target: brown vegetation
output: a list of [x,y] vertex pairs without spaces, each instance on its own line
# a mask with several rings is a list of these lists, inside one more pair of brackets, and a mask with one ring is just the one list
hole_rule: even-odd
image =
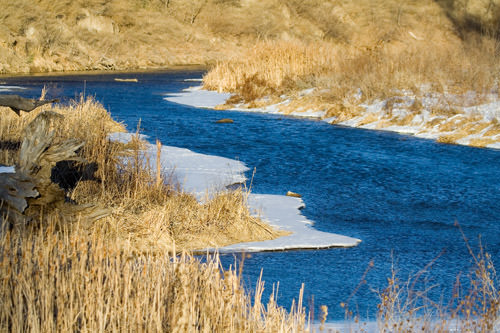
[[[36,2],[7,0],[2,6],[0,17],[0,73],[110,69],[123,69],[156,68],[182,64],[209,64],[239,56],[258,41],[271,41],[282,42],[298,40],[306,44],[318,42],[333,43],[337,60],[346,63],[338,70],[347,70],[347,77],[357,66],[361,72],[377,65],[370,81],[363,80],[368,84],[378,83],[377,74],[401,69],[398,63],[414,64],[408,71],[417,68],[416,76],[432,72],[437,64],[426,70],[426,65],[456,59],[452,62],[461,62],[462,47],[473,50],[485,43],[481,38],[470,37],[470,30],[486,32],[493,37],[498,33],[499,5],[496,1],[429,0],[421,1],[379,1],[359,0],[352,2],[307,0],[267,1],[245,0],[150,0],[100,1],[96,0],[60,1],[41,0]],[[378,68],[381,62],[390,68],[382,72]],[[302,79],[306,85],[311,83],[306,74]],[[312,60],[321,62],[322,53]],[[331,51],[331,44],[326,44],[327,50]],[[487,43],[490,49],[496,46]],[[485,50],[476,50],[479,55]]]
[[[72,188],[67,189],[67,196],[72,200],[81,204],[92,204],[101,205],[111,210],[111,215],[99,223],[88,226],[92,230],[99,227],[103,237],[115,237],[117,241],[132,247],[138,252],[156,249],[160,251],[171,249],[175,241],[177,249],[195,249],[221,246],[244,241],[271,239],[282,235],[251,215],[246,204],[246,193],[240,190],[220,194],[201,204],[191,195],[175,190],[175,184],[159,183],[151,170],[148,170],[140,152],[141,142],[136,141],[126,145],[109,141],[107,137],[111,132],[123,131],[123,126],[114,122],[104,108],[92,99],[80,99],[69,106],[52,108],[54,112],[63,115],[63,120],[53,123],[54,145],[71,138],[85,143],[78,155],[88,164],[96,164],[94,178],[77,182]],[[19,117],[8,108],[1,108],[0,129],[0,138],[2,142],[20,142],[24,128],[46,107],[37,110]],[[3,149],[0,162],[7,164],[16,163],[17,149]],[[163,179],[169,181],[168,175],[162,175]]]
[[[175,190],[175,186],[158,180],[141,159],[140,148],[145,144],[137,139],[126,145],[112,142],[107,138],[110,132],[123,131],[123,126],[114,122],[104,108],[92,99],[82,99],[67,106],[54,106],[50,112],[46,106],[30,113],[22,112],[20,117],[8,108],[0,108],[0,141],[2,145],[1,163],[17,163],[18,143],[27,134],[24,130],[38,115],[59,114],[49,125],[55,145],[70,138],[86,143],[78,153],[80,161],[98,164],[94,179],[76,181],[76,186],[67,190],[69,206],[88,203],[108,209],[111,213],[97,220],[86,215],[70,215],[58,206],[41,205],[25,212],[33,219],[26,224],[10,224],[9,216],[2,216],[0,236],[0,331],[246,331],[276,332],[305,329],[305,318],[301,292],[297,304],[288,312],[276,305],[274,293],[266,306],[261,300],[264,282],[258,280],[253,300],[244,289],[238,269],[222,270],[217,255],[202,263],[182,251],[224,245],[244,241],[271,239],[280,234],[249,213],[245,193],[241,190],[219,194],[201,204],[193,196]],[[169,180],[163,174],[159,180]]]
[[205,87],[210,89],[239,93],[245,102],[269,94],[282,94],[313,87],[323,90],[321,97],[339,101],[350,97],[357,89],[361,90],[365,98],[377,98],[392,95],[395,90],[409,90],[419,92],[421,86],[431,84],[435,91],[462,92],[469,90],[480,91],[494,87],[499,74],[499,45],[497,39],[487,36],[469,35],[462,38],[455,31],[455,26],[450,22],[440,6],[431,1],[411,1],[403,3],[396,1],[359,1],[335,5],[333,14],[345,19],[337,24],[350,38],[323,38],[316,40],[295,39],[284,41],[260,41],[243,56],[220,62],[204,77]]
[[[481,94],[496,89],[498,95],[500,6],[497,0],[415,0],[407,1],[357,0],[352,2],[308,0],[124,0],[30,1],[6,0],[0,14],[0,73],[157,68],[180,64],[214,65],[204,79],[206,88],[236,93],[229,102],[262,105],[264,96],[272,96],[267,102],[275,102],[284,94],[295,99],[289,107],[315,106],[341,121],[364,115],[359,102],[396,96],[396,92],[409,91],[419,97],[423,86],[430,86],[430,91],[458,93],[473,90]],[[301,302],[288,314],[271,299],[266,309],[261,302],[262,283],[258,282],[253,303],[242,288],[239,274],[232,270],[222,272],[217,258],[202,264],[188,256],[175,256],[176,251],[275,237],[279,234],[248,213],[245,192],[223,193],[204,203],[197,202],[192,196],[176,191],[174,184],[161,184],[144,165],[139,152],[142,143],[137,140],[127,145],[110,142],[106,136],[112,131],[123,130],[97,102],[83,99],[67,107],[53,108],[65,118],[54,127],[56,144],[71,137],[86,142],[79,154],[88,162],[97,164],[96,180],[81,181],[66,194],[76,202],[105,205],[112,214],[91,224],[83,217],[69,217],[56,210],[38,214],[37,222],[24,227],[15,226],[0,233],[0,331],[100,330],[163,331],[287,331],[304,329],[305,319]],[[463,319],[464,330],[491,329],[498,315],[498,291],[493,283],[494,271],[489,256],[475,256],[477,269],[471,292],[451,313]],[[395,278],[382,293],[379,323],[390,330],[406,329],[415,317],[415,303],[404,303]],[[0,163],[16,163],[16,144],[21,140],[20,133],[41,110],[17,117],[8,108],[1,108],[0,139],[12,146],[0,151]],[[453,107],[432,110],[439,116],[425,126],[456,126],[445,121],[457,113]],[[438,141],[451,142],[487,128],[484,123],[460,133],[443,135]],[[409,123],[424,106],[417,101],[410,107],[411,115],[397,120],[401,124]],[[314,93],[301,102],[301,90],[315,87]],[[497,135],[496,123],[492,122],[488,134]],[[480,146],[490,142],[477,138],[471,143]],[[368,123],[381,117],[371,115],[360,122]],[[390,104],[385,111],[392,116]]]
[[419,272],[412,276],[405,282],[398,279],[397,272],[393,269],[392,276],[388,280],[387,287],[379,293],[380,301],[378,308],[378,327],[381,332],[447,332],[451,331],[468,332],[489,332],[498,331],[499,327],[500,303],[500,294],[497,275],[491,256],[480,246],[478,251],[475,253],[462,232],[467,248],[472,259],[472,270],[467,276],[458,276],[454,286],[452,298],[446,305],[430,300],[429,295],[436,285],[428,286],[425,282],[434,262],[431,262]]
[[[409,124],[426,109],[435,119],[417,120],[417,125],[427,132],[435,125],[444,125],[447,119],[461,112],[460,107],[481,104],[487,94],[499,96],[498,79],[500,75],[500,42],[496,20],[499,5],[493,1],[467,1],[466,7],[459,1],[378,1],[358,0],[353,2],[319,1],[309,0],[297,2],[289,1],[288,6],[296,5],[294,13],[302,17],[308,17],[319,27],[322,16],[328,15],[335,28],[317,38],[303,38],[296,36],[291,38],[259,41],[243,55],[219,62],[204,76],[204,86],[209,89],[235,93],[227,104],[242,104],[248,107],[261,106],[265,100],[269,104],[286,99],[288,103],[279,106],[283,113],[304,110],[323,111],[325,118],[332,118],[334,123],[354,119],[355,126],[367,125],[372,121],[378,121],[375,127],[400,126]],[[370,103],[379,99],[387,101],[384,110],[376,115],[365,117],[365,108],[359,105],[364,102]],[[420,102],[429,92],[441,94],[441,98],[432,106],[423,106]],[[408,115],[393,115],[393,110],[401,107],[400,101],[405,100],[411,95],[415,102],[411,105],[401,105]],[[474,16],[480,23],[469,25],[472,16],[467,13],[474,8],[485,15]],[[475,99],[460,102],[461,95],[469,91],[477,92]],[[304,95],[300,91],[314,87],[313,93]],[[455,142],[454,138],[448,135],[440,141]],[[497,142],[498,138],[488,138],[487,141]]]
[[127,247],[104,235],[99,228],[94,228],[90,233],[77,222],[72,223],[54,217],[45,220],[42,225],[1,231],[0,240],[0,330],[16,332],[66,332],[71,331],[94,332],[114,331],[181,332],[287,332],[304,330],[305,318],[301,295],[289,313],[275,303],[277,295],[273,295],[267,304],[262,300],[263,282],[258,280],[253,300],[244,288],[237,268],[222,270],[218,256],[210,257],[204,264],[188,255],[175,256],[170,252],[157,253],[151,252],[136,253],[132,245]]

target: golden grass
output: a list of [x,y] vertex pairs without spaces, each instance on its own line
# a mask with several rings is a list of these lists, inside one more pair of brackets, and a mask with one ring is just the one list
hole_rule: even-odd
[[230,62],[221,62],[204,77],[205,88],[221,91],[236,91],[241,92],[244,101],[250,101],[276,90],[281,89],[290,81],[294,82],[305,77],[322,74],[321,68],[329,68],[333,66],[335,54],[332,54],[328,44],[316,44],[312,45],[296,41],[290,42],[263,42],[259,43],[247,53],[243,59]]
[[[500,43],[492,34],[457,33],[456,21],[448,19],[450,7],[431,1],[375,1],[359,0],[351,2],[324,1],[321,6],[317,1],[309,0],[296,7],[294,12],[304,16],[312,17],[313,7],[324,8],[331,5],[330,17],[337,26],[336,38],[309,39],[298,36],[282,39],[269,39],[258,42],[244,54],[217,62],[204,77],[204,88],[235,93],[230,102],[245,103],[253,106],[252,101],[261,100],[265,96],[277,97],[284,94],[293,101],[282,107],[284,114],[298,109],[327,110],[326,117],[337,117],[335,123],[362,116],[364,111],[359,105],[363,102],[389,98],[385,112],[391,124],[406,125],[413,120],[412,115],[401,119],[391,117],[393,105],[405,100],[400,95],[403,90],[415,96],[417,102],[406,108],[414,114],[420,114],[424,108],[420,100],[427,91],[437,92],[445,96],[473,90],[479,93],[474,103],[481,103],[483,94],[495,87],[500,70],[499,47]],[[442,100],[429,110],[433,116],[449,118],[463,112],[448,101]],[[297,92],[309,88],[316,88],[313,96],[300,96]],[[453,126],[438,119],[426,126],[440,125],[446,127]],[[316,12],[318,17],[311,22],[320,22],[322,15]]]
[[452,144],[456,144],[456,141],[464,137],[466,135],[460,134],[448,134],[439,136],[436,141],[440,143]]
[[95,229],[90,233],[77,222],[62,221],[51,215],[41,225],[3,230],[0,236],[0,330],[13,332],[122,331],[132,332],[145,331],[186,332],[191,331],[214,332],[280,332],[303,331],[305,326],[305,316],[300,292],[298,301],[289,312],[276,305],[276,294],[265,304],[262,299],[263,281],[257,281],[254,298],[250,298],[241,281],[241,274],[236,267],[222,271],[219,257],[213,256],[203,263],[186,254],[176,256],[168,252],[157,254],[146,252],[138,254],[130,247],[123,247],[113,238],[102,237],[100,230]]
[[[160,184],[140,152],[143,144],[137,140],[125,145],[108,141],[108,133],[125,130],[123,126],[114,122],[107,111],[98,103],[90,98],[73,102],[68,106],[56,106],[51,109],[62,115],[63,119],[52,124],[56,135],[55,143],[72,137],[86,142],[80,153],[86,162],[97,164],[96,180],[80,181],[67,195],[78,203],[103,206],[110,210],[111,214],[102,224],[86,226],[91,230],[98,227],[101,231],[103,237],[114,237],[121,243],[132,248],[137,252],[155,250],[161,252],[176,246],[178,250],[199,249],[209,247],[218,247],[240,242],[272,239],[285,234],[270,227],[259,219],[251,215],[247,207],[247,193],[241,190],[222,193],[206,199],[204,203],[198,202],[193,196],[175,190],[175,184]],[[7,108],[1,109],[0,128],[0,141],[20,141],[23,136],[23,129],[37,114],[49,108],[49,106],[19,117]],[[7,159],[0,161],[9,164],[16,159],[15,150],[0,155]],[[162,179],[168,182],[170,175],[162,175]]]
[[466,124],[468,123],[468,121],[465,117],[461,116],[463,117],[455,117],[452,119],[444,119],[440,125],[438,126],[440,131],[445,132],[449,132],[454,131],[461,128]]
[[495,123],[493,123],[491,128],[487,130],[484,134],[484,136],[495,136],[500,134],[500,123],[499,125],[496,121]]
[[362,120],[358,122],[357,126],[361,126],[369,124],[374,122],[379,121],[379,118],[378,114],[372,113],[370,113],[366,115]]
[[500,2],[496,1],[474,0],[470,1],[464,0],[438,0],[437,2],[443,7],[447,14],[455,23],[462,33],[466,33],[470,30],[475,30],[492,35],[497,37],[500,36]]
[[[331,77],[337,86],[347,85],[342,79],[356,74],[352,81],[363,81],[370,87],[380,86],[379,91],[390,82],[425,81],[431,74],[437,77],[430,83],[448,86],[447,76],[465,77],[468,85],[489,79],[488,67],[498,63],[493,55],[498,48],[495,38],[498,30],[498,3],[489,1],[440,0],[436,1],[358,0],[349,2],[312,0],[266,1],[245,0],[217,1],[195,0],[128,0],[48,1],[8,0],[3,4],[0,16],[0,73],[85,70],[100,69],[104,70],[157,68],[182,64],[213,64],[233,58],[238,58],[259,41],[273,41],[279,44],[297,41],[314,46],[313,50],[323,52],[307,61],[307,66],[335,56],[339,65],[336,77]],[[292,85],[308,85],[318,77],[310,77],[299,68],[288,68],[284,72],[292,81]],[[486,32],[487,37],[476,38],[468,32],[477,30]],[[463,73],[449,64],[461,63],[467,70]],[[228,78],[225,87],[242,84]],[[251,71],[246,71],[246,78],[251,79]],[[278,49],[273,57],[282,57]],[[409,64],[413,64],[407,72],[403,70]],[[349,75],[338,77],[343,72]],[[215,82],[206,82],[215,87]],[[280,46],[285,51],[288,46]],[[365,85],[357,85],[364,90]]]
[[411,124],[415,116],[415,114],[411,113],[409,114],[408,114],[403,117],[401,117],[394,119],[393,120],[394,123],[399,126],[407,126]]
[[473,138],[472,140],[471,138],[469,145],[474,147],[478,147],[482,148],[494,143],[497,142],[497,141],[490,138]]
[[[218,194],[200,204],[192,195],[175,190],[175,186],[163,183],[165,175],[158,181],[141,157],[140,150],[145,144],[137,139],[126,145],[111,142],[107,138],[110,132],[123,131],[123,126],[113,121],[102,105],[90,98],[82,99],[65,106],[47,107],[19,117],[7,108],[0,109],[0,141],[17,141],[30,134],[22,131],[39,112],[57,112],[64,117],[52,123],[52,129],[56,134],[56,141],[71,137],[86,141],[79,155],[89,162],[98,164],[97,180],[80,181],[67,195],[80,204],[90,203],[110,210],[111,214],[98,220],[90,220],[83,216],[69,216],[55,208],[45,208],[36,221],[28,225],[9,226],[4,220],[0,233],[0,331],[131,331],[136,331],[273,332],[304,331],[306,322],[301,290],[297,302],[289,312],[275,304],[277,295],[273,293],[267,305],[262,302],[263,282],[258,280],[253,299],[245,290],[241,280],[241,269],[223,270],[217,254],[203,263],[187,254],[183,250],[222,246],[243,241],[271,239],[283,234],[250,215],[246,200],[248,194],[240,190]],[[15,150],[7,160],[0,154],[1,162],[11,162],[16,160]]]
[[[389,42],[383,43],[377,50],[364,50],[352,45],[336,44],[328,41],[306,43],[301,41],[260,42],[243,56],[229,61],[219,62],[204,78],[204,88],[222,91],[236,92],[241,96],[241,100],[247,102],[268,95],[279,95],[312,87],[329,91],[332,100],[342,101],[361,89],[364,98],[383,98],[396,89],[407,89],[418,93],[419,86],[429,83],[435,84],[437,90],[465,91],[470,90],[483,91],[492,87],[500,67],[490,59],[498,59],[498,55],[494,53],[479,55],[478,51],[464,50],[456,40],[452,39],[434,52],[424,52],[424,49],[431,48],[432,40],[421,45],[411,42],[409,47]],[[451,114],[447,110],[432,110],[440,114]]]

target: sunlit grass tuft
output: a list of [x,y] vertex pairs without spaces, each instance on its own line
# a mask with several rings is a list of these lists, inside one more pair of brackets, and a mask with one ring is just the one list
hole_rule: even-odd
[[217,255],[210,257],[203,263],[187,254],[176,255],[168,251],[157,253],[148,252],[136,253],[132,246],[123,246],[116,238],[104,237],[97,227],[90,233],[78,223],[60,220],[55,216],[49,216],[41,225],[3,230],[0,239],[0,331],[154,331],[275,332],[302,331],[306,323],[301,297],[289,312],[275,304],[276,294],[265,304],[262,299],[264,283],[258,280],[253,298],[244,288],[237,266],[224,271]]

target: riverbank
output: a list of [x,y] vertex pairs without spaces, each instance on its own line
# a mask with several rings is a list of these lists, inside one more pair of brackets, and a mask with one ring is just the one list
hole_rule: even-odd
[[[76,167],[74,176],[62,175],[64,183],[66,178],[76,177],[76,181],[69,184],[63,183],[65,194],[71,202],[104,208],[108,213],[101,223],[89,225],[91,229],[98,228],[104,238],[111,237],[124,246],[128,243],[138,251],[171,251],[175,247],[179,250],[186,250],[209,246],[221,246],[243,241],[271,239],[281,235],[255,217],[250,216],[243,193],[239,191],[225,191],[225,186],[212,188],[216,181],[226,184],[241,183],[245,179],[241,172],[247,169],[237,162],[215,157],[207,157],[180,149],[155,147],[145,153],[142,149],[146,143],[136,138],[125,143],[108,141],[107,136],[117,130],[123,130],[123,126],[115,122],[101,105],[93,100],[81,98],[65,106],[42,107],[37,110],[19,117],[8,108],[1,108],[2,116],[0,127],[1,141],[7,143],[2,146],[2,163],[9,166],[16,163],[16,143],[23,140],[24,130],[32,120],[47,110],[61,116],[60,120],[53,120],[54,144],[68,140],[80,140],[85,143],[78,157],[83,163]],[[209,164],[210,168],[186,175],[180,164],[178,172],[174,172],[176,165],[169,164],[164,169],[160,166],[144,164],[150,155],[163,154],[183,156],[174,162],[179,165],[181,159],[185,165],[193,162]],[[213,190],[204,203],[198,203],[191,191],[191,185],[197,187],[197,183],[205,185],[196,193],[200,196]],[[38,215],[36,206],[29,212],[36,221]],[[62,170],[56,172],[71,172],[71,165]],[[52,206],[43,209],[52,211]],[[227,169],[219,170],[223,164]],[[11,86],[9,90],[17,89]],[[222,172],[227,172],[226,178]],[[184,181],[188,176],[189,182]]]
[[[171,68],[180,65],[199,64],[210,69],[203,81],[206,88],[234,94],[226,106],[251,108],[275,105],[280,112],[299,115],[310,114],[341,125],[409,132],[448,143],[464,144],[481,147],[494,147],[498,144],[500,129],[496,124],[498,117],[484,117],[483,105],[498,102],[498,75],[500,70],[498,58],[498,4],[475,3],[471,5],[458,1],[433,1],[401,3],[393,0],[377,2],[361,0],[351,3],[309,0],[300,2],[259,1],[213,1],[195,0],[187,2],[152,0],[139,3],[129,0],[121,3],[75,2],[70,5],[42,0],[36,4],[7,2],[1,19],[4,28],[0,30],[0,73],[19,73],[144,70]],[[33,14],[28,20],[25,16],[28,12]],[[491,104],[489,110],[499,107]],[[134,78],[119,77],[128,81]]]
[[[266,194],[244,193],[244,202],[248,207],[252,215],[261,219],[280,233],[278,238],[267,240],[257,240],[221,246],[210,245],[206,248],[190,248],[203,253],[207,251],[225,253],[294,250],[305,249],[322,249],[334,247],[350,247],[358,245],[361,240],[332,233],[323,232],[316,230],[312,227],[314,223],[303,216],[299,210],[305,207],[301,198]],[[182,190],[195,196],[203,202],[235,185],[244,186],[246,179],[243,172],[250,170],[241,162],[216,156],[206,155],[193,152],[187,149],[166,146],[162,146],[160,152],[154,144],[146,144],[142,150],[145,158],[153,169],[159,158],[161,170],[166,174],[172,174]],[[127,143],[134,137],[129,133],[113,133],[110,138],[115,141]],[[191,101],[196,102],[196,98]]]
[[[471,318],[468,314],[478,308],[473,303],[479,299],[471,302],[465,301],[471,297],[454,293],[450,297],[450,301],[446,300],[443,304],[430,301],[435,295],[429,296],[432,292],[426,283],[433,278],[434,260],[420,271],[412,273],[408,280],[399,278],[398,263],[393,263],[393,275],[386,280],[383,289],[377,289],[380,303],[377,303],[377,319],[363,323],[363,313],[359,314],[357,310],[357,304],[360,300],[343,303],[340,305],[345,312],[346,321],[340,322],[327,322],[322,325],[318,324],[314,327],[317,329],[321,326],[327,329],[343,331],[348,330],[365,330],[370,332],[398,330],[405,331],[412,331],[416,329],[427,331],[440,330],[444,331],[455,330],[460,331],[473,330],[479,327],[491,329],[497,325],[498,308],[494,305],[480,315]],[[429,251],[429,243],[439,243],[438,247],[445,247],[451,251],[456,251],[444,245],[443,236],[447,232],[443,229],[453,229],[452,225],[447,225],[443,218],[434,222],[423,222],[419,216],[416,222],[403,233],[387,234],[393,223],[396,229],[402,229],[406,223],[405,218],[397,216],[395,221],[382,224],[386,229],[371,240],[374,244],[361,244],[365,246],[373,245],[373,251],[369,257],[376,257],[382,242],[382,238],[388,238],[392,239],[390,243],[395,244],[398,238],[402,238],[407,247],[405,248],[410,254],[405,260],[412,261],[417,256],[414,245],[420,243]],[[387,192],[392,190],[385,186],[394,177],[401,176],[398,186],[398,197],[410,193],[409,200],[402,203],[402,210],[407,211],[419,200],[411,183],[419,183],[421,180],[399,174],[401,170],[380,151],[369,146],[366,151],[361,152],[373,158],[378,162],[373,164],[364,164],[363,168],[372,170],[365,173],[365,177],[370,178],[369,173],[374,174],[378,182],[371,183],[363,182],[361,186],[367,186],[370,197],[378,204],[383,205],[383,199],[375,199],[377,191]],[[468,248],[472,257],[481,259],[474,259],[473,273],[466,277],[461,275],[456,279],[465,285],[475,286],[474,294],[479,293],[492,301],[498,297],[498,288],[489,289],[495,285],[495,273],[487,269],[493,269],[493,264],[482,265],[493,257],[483,254],[482,249],[477,256]],[[477,150],[462,147],[454,148],[446,147],[422,140],[405,140],[406,141],[413,141],[424,146],[442,146],[438,150],[440,155],[437,163],[431,163],[424,167],[420,164],[417,150],[409,145],[402,149],[406,151],[406,147],[412,147],[406,156],[407,161],[401,161],[407,166],[404,168],[414,168],[422,170],[428,169],[443,169],[447,173],[455,173],[453,164],[443,166],[442,161],[447,149],[469,151],[480,154]],[[212,91],[204,91],[199,87],[186,89],[183,93],[166,95],[165,99],[171,102],[201,106],[200,101],[205,100],[205,105],[210,109],[222,100],[228,98],[229,94],[221,95]],[[422,201],[424,203],[417,209],[429,212],[435,207],[428,199],[429,192],[437,191],[426,185],[425,197]],[[358,286],[354,289],[357,293],[366,284],[371,287],[370,278],[360,274],[358,277],[360,281]],[[365,131],[345,131],[352,133],[346,135],[349,146],[360,139],[351,132],[367,132]],[[359,158],[360,150],[354,149],[347,155],[358,163],[362,162]],[[326,252],[316,263],[319,266],[335,261],[330,258],[329,262]],[[240,123],[246,126],[254,128],[250,122],[246,123],[233,112],[232,113],[236,124]],[[380,258],[368,264],[365,274],[375,267],[380,266]],[[389,204],[383,207],[390,210],[398,208],[397,201],[389,199]],[[433,182],[438,183],[441,190],[445,187],[441,181],[447,176],[443,175],[437,178],[433,178]],[[445,201],[442,203],[455,212],[457,208],[455,203]],[[390,137],[394,142],[387,144],[391,146],[400,145],[394,135],[380,135]],[[340,135],[330,141],[332,146],[344,138]],[[429,227],[429,232],[424,236],[419,232],[412,234],[418,229],[422,230]],[[318,268],[312,279],[327,272]],[[282,138],[292,135],[292,131],[279,132]],[[349,187],[351,178],[345,177],[343,186]],[[316,164],[322,164],[320,160],[312,159],[306,160]],[[436,155],[428,154],[425,159],[432,161]],[[337,161],[343,165],[342,169],[350,169],[351,165],[343,164],[342,161]],[[387,169],[394,171],[388,178],[384,173]],[[400,160],[399,153],[401,146],[393,150]],[[321,307],[325,317],[330,308]],[[261,118],[261,123],[265,124],[268,117],[254,117]],[[272,144],[265,147],[271,149],[281,146]],[[436,258],[436,265],[444,264]],[[346,267],[340,267],[341,271],[350,270]],[[346,176],[346,174],[336,174],[336,177]],[[307,151],[307,144],[300,147]],[[379,135],[372,134],[373,141]],[[274,143],[270,138],[266,137],[265,141],[270,141]],[[366,212],[368,207],[359,208]],[[448,261],[443,266],[451,266]],[[209,113],[214,111],[208,110],[202,113]],[[308,121],[301,122],[296,123],[313,123]],[[379,168],[379,163],[383,164],[383,168]],[[303,172],[307,172],[308,168],[303,168]],[[433,242],[429,240],[437,235]],[[437,282],[434,288],[440,288]],[[440,295],[446,298],[448,293]],[[369,205],[366,201],[361,205]],[[237,126],[235,125],[219,125],[223,126]],[[354,171],[355,175],[361,171]],[[222,113],[216,112],[219,117]],[[429,255],[427,250],[424,256]],[[448,255],[442,252],[443,257]],[[440,227],[446,224],[446,228]],[[356,249],[350,250],[356,253]],[[461,318],[454,321],[453,318]],[[297,139],[302,137],[298,134]],[[366,213],[362,216],[367,218]],[[457,174],[462,172],[456,170]],[[390,216],[394,218],[395,214]],[[307,143],[313,142],[308,140]]]
[[[256,102],[236,104],[231,103],[232,94],[204,90],[202,86],[185,89],[182,93],[169,95],[166,99],[173,102],[201,107],[250,112],[259,112],[317,119],[333,124],[352,127],[385,131],[391,131],[445,143],[500,149],[500,98],[494,93],[483,96],[484,104],[470,105],[466,99],[475,99],[477,94],[472,92],[467,95],[457,95],[428,92],[422,94],[419,98],[410,92],[402,92],[398,95],[382,100],[377,100],[370,102],[360,102],[356,105],[351,106],[355,111],[347,111],[341,116],[331,116],[324,104],[318,105],[317,101],[321,92],[314,88],[304,90],[292,96],[283,95],[278,98],[265,97],[257,101],[258,107],[254,107]],[[448,117],[434,110],[444,107],[449,112]],[[450,101],[455,101],[456,105],[450,105]],[[465,104],[470,106],[461,106],[457,103]]]
[[[186,253],[185,249],[222,245],[247,240],[273,238],[281,234],[249,214],[244,194],[241,190],[214,192],[201,203],[192,195],[175,187],[177,183],[186,184],[168,177],[173,173],[162,173],[161,164],[154,176],[149,167],[145,142],[132,135],[121,133],[115,141],[107,139],[111,132],[124,130],[123,126],[115,122],[101,105],[93,100],[83,98],[64,106],[58,105],[46,106],[19,117],[8,108],[0,108],[0,136],[2,143],[1,164],[16,164],[16,151],[29,133],[24,133],[31,123],[47,116],[50,121],[50,132],[46,135],[52,138],[54,144],[64,144],[65,140],[81,140],[85,145],[77,152],[79,164],[67,163],[65,182],[76,176],[76,184],[63,186],[68,200],[38,204],[27,198],[28,208],[23,211],[27,223],[13,223],[8,215],[2,215],[2,231],[0,235],[0,275],[4,283],[0,289],[1,300],[0,323],[2,330],[36,331],[111,330],[149,330],[186,331],[193,328],[212,331],[305,330],[306,322],[301,293],[297,304],[287,312],[272,300],[262,303],[263,281],[256,282],[259,289],[252,298],[244,288],[240,273],[236,268],[221,271],[221,262],[217,255],[208,257],[204,263]],[[246,169],[238,162],[168,147],[163,152],[178,157],[186,163],[195,161],[212,167],[207,170],[194,183],[213,188],[200,179],[215,179],[222,175],[219,165],[224,164],[229,178],[221,177],[226,183],[243,182],[240,172]],[[81,172],[86,167],[90,168],[86,174],[70,174],[71,169]],[[89,213],[97,210],[104,213],[96,217]],[[11,168],[2,170],[10,174],[18,171]],[[47,155],[50,160],[53,152],[49,146]],[[58,168],[54,177],[64,175]],[[151,153],[157,155],[156,145]]]

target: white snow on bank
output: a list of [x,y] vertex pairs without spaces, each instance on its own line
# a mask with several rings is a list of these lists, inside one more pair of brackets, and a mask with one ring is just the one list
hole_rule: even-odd
[[278,229],[292,232],[291,235],[285,236],[272,240],[256,242],[241,243],[219,248],[219,253],[234,252],[244,252],[273,251],[299,249],[317,249],[335,247],[349,247],[358,245],[361,241],[358,239],[331,233],[324,232],[316,230],[312,227],[313,222],[304,217],[299,210],[304,207],[303,199],[279,195],[261,194],[250,194],[248,199],[250,208],[252,209],[254,214],[259,215],[267,222]]
[[[250,194],[248,199],[249,207],[253,213],[277,228],[292,232],[292,234],[273,240],[258,242],[241,243],[219,249],[222,252],[240,252],[275,251],[297,249],[314,249],[336,247],[348,247],[355,246],[361,241],[358,239],[319,231],[312,228],[312,221],[306,219],[299,211],[304,205],[301,199],[292,197],[262,194]],[[162,171],[168,175],[172,172],[184,191],[194,194],[199,199],[216,192],[224,190],[230,185],[243,183],[246,179],[243,173],[249,169],[242,162],[222,157],[196,153],[187,149],[168,146],[162,146],[160,158]],[[148,143],[144,152],[145,160],[149,161],[151,168],[155,171],[157,151],[157,146]],[[109,136],[111,140],[126,143],[130,141],[134,135],[129,133],[114,133]]]
[[7,92],[8,92],[19,90],[23,90],[27,88],[17,86],[1,85],[0,86],[0,93]]
[[[215,108],[216,106],[224,104],[231,95],[230,93],[221,93],[214,91],[205,90],[200,86],[186,88],[181,92],[166,95],[165,100],[175,103],[201,108]],[[250,108],[236,107],[229,109],[232,111],[252,112],[274,114],[283,114],[279,109],[279,106],[288,104],[291,100],[286,100],[282,102],[260,108]],[[325,111],[304,110],[306,111],[294,111],[289,114],[289,116],[321,119],[325,115]],[[301,96],[302,96],[312,93],[314,89],[308,89],[301,92]]]
[[212,91],[203,90],[201,86],[197,86],[186,89],[180,93],[175,93],[166,95],[165,99],[171,102],[202,108],[213,108],[218,105],[222,104],[232,95],[228,93],[220,93]]
[[[249,169],[242,162],[222,157],[208,155],[197,153],[187,149],[169,146],[161,146],[160,164],[162,173],[168,176],[172,175],[174,177],[173,181],[178,183],[184,191],[194,194],[199,198],[203,198],[207,194],[213,193],[223,190],[228,186],[245,182],[246,178],[243,173]],[[152,170],[156,170],[157,147],[153,144],[147,144],[143,153],[144,160],[148,161]],[[114,133],[110,135],[110,140],[126,143],[130,141],[134,135],[129,133]],[[141,140],[147,137],[142,135]]]
[[15,173],[15,166],[0,166],[0,173]]
[[[327,322],[322,326],[323,330],[320,330],[322,324],[316,323],[312,324],[312,332],[326,332],[330,333],[337,332],[353,332],[376,333],[389,331],[385,325],[386,323],[390,327],[398,327],[398,332],[455,332],[463,332],[466,327],[471,327],[470,321],[467,323],[457,319],[448,318],[447,320],[436,320],[425,318],[413,318],[409,321],[406,321],[406,317],[395,317],[394,320],[387,322],[379,322],[375,320],[367,321],[360,320],[356,323],[354,320],[348,321],[337,321]],[[499,332],[500,326],[498,323],[494,323],[494,327],[490,332]]]
[[[395,91],[398,95],[386,100],[376,100],[370,103],[359,104],[366,111],[361,115],[336,124],[345,126],[394,132],[412,135],[420,138],[435,140],[445,135],[453,135],[462,128],[457,128],[448,132],[443,132],[439,127],[456,116],[446,117],[432,114],[432,108],[447,108],[451,107],[459,112],[458,116],[478,117],[479,120],[472,120],[478,124],[495,120],[500,121],[500,100],[498,96],[488,95],[488,102],[484,104],[464,107],[458,105],[450,105],[450,100],[459,103],[464,99],[471,103],[469,96],[456,96],[449,94],[428,93],[419,99],[409,91]],[[196,107],[212,108],[225,103],[230,94],[203,90],[201,86],[186,89],[180,93],[164,98],[169,101]],[[330,123],[336,123],[336,117],[325,118],[325,111],[308,109],[301,107],[287,114],[281,112],[279,106],[288,104],[292,101],[283,94],[281,103],[270,105],[260,108],[233,107],[230,111],[261,112],[259,113],[282,114],[297,117],[315,118]],[[458,139],[455,143],[463,145],[470,145],[473,140],[487,140],[485,147],[490,148],[500,149],[500,135],[486,136],[488,130]],[[422,105],[422,110],[416,114],[411,109],[413,104],[419,101]],[[408,116],[413,116],[413,120],[409,124],[395,125],[401,120]],[[299,97],[306,96],[313,93],[315,89],[311,88],[299,92]],[[393,104],[387,108],[388,103]]]
[[315,118],[320,119],[325,116],[326,113],[323,111],[315,111],[311,109],[309,109],[305,111],[294,111],[286,115],[297,117]]

